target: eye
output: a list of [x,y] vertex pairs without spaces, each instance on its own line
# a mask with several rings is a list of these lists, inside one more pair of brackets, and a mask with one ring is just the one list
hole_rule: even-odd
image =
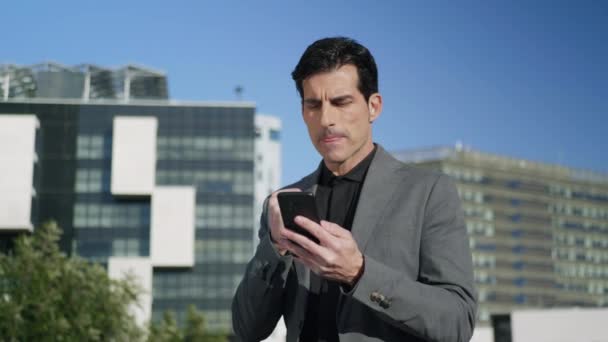
[[314,103],[310,102],[308,103],[306,103],[305,107],[308,109],[314,109],[312,110],[320,108],[321,104],[317,102]]
[[333,101],[332,102],[333,105],[339,107],[343,107],[348,105],[352,103],[353,102],[352,98],[348,97],[343,97],[345,98],[338,98]]

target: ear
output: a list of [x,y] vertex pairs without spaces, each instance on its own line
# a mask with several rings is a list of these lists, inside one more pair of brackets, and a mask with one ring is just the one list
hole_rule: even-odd
[[383,106],[382,97],[379,93],[375,93],[370,96],[370,97],[368,101],[369,117],[369,122],[371,123],[377,119],[380,115],[382,111]]

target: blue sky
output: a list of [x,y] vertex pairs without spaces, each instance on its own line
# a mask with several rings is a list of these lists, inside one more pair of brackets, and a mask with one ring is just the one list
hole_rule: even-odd
[[379,66],[381,92],[384,97],[384,110],[374,129],[375,140],[391,150],[454,144],[459,140],[477,150],[586,169],[608,172],[608,14],[608,2],[600,1],[445,1],[185,1],[60,1],[48,2],[24,0],[3,5],[0,63],[28,64],[51,60],[67,64],[91,63],[112,66],[135,62],[168,72],[171,98],[186,100],[234,100],[234,86],[241,85],[245,88],[243,99],[257,103],[258,112],[279,116],[283,122],[283,184],[295,181],[316,167],[319,157],[310,143],[300,115],[299,98],[289,74],[307,45],[320,37],[340,35],[353,37],[371,49]]

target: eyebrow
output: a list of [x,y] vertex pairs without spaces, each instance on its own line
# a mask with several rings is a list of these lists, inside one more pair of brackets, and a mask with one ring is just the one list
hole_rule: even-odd
[[346,101],[344,100],[349,100],[353,99],[353,96],[351,95],[342,95],[330,99],[330,102],[334,103],[339,102]]
[[[354,97],[351,95],[340,95],[342,96],[337,96],[330,99],[331,104],[332,103],[338,103],[343,101],[352,99]],[[320,99],[314,98],[307,98],[302,101],[302,103],[308,105],[317,105],[322,102]]]
[[307,98],[302,101],[303,104],[308,105],[317,105],[321,103],[321,100],[319,99],[311,98]]

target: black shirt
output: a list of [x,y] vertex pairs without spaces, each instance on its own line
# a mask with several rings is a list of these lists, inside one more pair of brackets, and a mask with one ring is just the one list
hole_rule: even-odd
[[[342,176],[336,176],[321,162],[321,170],[318,185],[315,196],[318,211],[321,218],[337,224],[350,231],[351,229],[359,197],[366,174],[377,149],[375,145],[373,151],[350,171]],[[310,291],[308,299],[305,321],[301,333],[301,341],[338,341],[336,314],[338,300],[340,293],[339,287],[341,283],[324,279],[312,272],[310,276]]]

